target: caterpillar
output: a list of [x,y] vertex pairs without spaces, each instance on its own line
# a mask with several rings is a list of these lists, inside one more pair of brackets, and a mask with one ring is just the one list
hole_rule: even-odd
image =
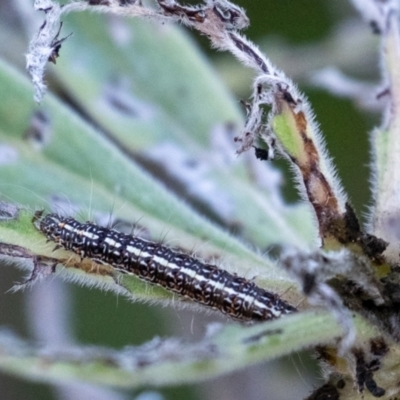
[[67,250],[71,250],[83,258],[88,258],[98,263],[106,263],[122,273],[135,275],[144,281],[161,286],[170,291],[178,294],[206,306],[219,310],[226,315],[235,319],[245,321],[262,321],[278,318],[282,315],[295,312],[296,308],[281,299],[277,295],[260,288],[250,281],[221,269],[214,265],[203,263],[198,259],[189,255],[172,249],[159,243],[145,240],[137,236],[126,234],[88,222],[82,223],[71,217],[63,217],[56,214],[48,214],[43,217],[43,211],[35,213],[34,221],[35,225],[48,239]]

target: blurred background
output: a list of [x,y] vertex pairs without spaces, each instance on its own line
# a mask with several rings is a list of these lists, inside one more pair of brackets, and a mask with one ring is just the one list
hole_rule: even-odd
[[[379,81],[378,54],[378,38],[373,35],[368,24],[361,20],[346,0],[327,2],[323,0],[241,0],[236,3],[245,8],[252,24],[245,35],[257,44],[277,66],[296,82],[309,99],[344,186],[360,218],[364,217],[370,203],[369,178],[370,172],[369,133],[380,120],[380,106],[374,99]],[[128,344],[139,345],[157,336],[172,336],[187,337],[194,340],[204,334],[205,323],[219,319],[215,315],[209,316],[147,305],[133,304],[122,297],[53,280],[48,280],[22,293],[8,292],[14,283],[22,280],[21,272],[12,268],[3,268],[0,283],[0,326],[9,327],[23,337],[45,342],[74,340],[79,343],[120,348]],[[8,375],[0,374],[0,398],[11,400],[24,399],[138,399],[142,400],[175,399],[239,399],[256,400],[301,399],[323,381],[310,353],[305,352],[276,362],[257,366],[201,384],[155,390],[151,388],[124,392],[84,385],[51,386],[22,380]],[[23,28],[33,11],[32,1],[16,0],[0,0],[0,55],[21,70],[24,69],[28,38]],[[229,55],[210,50],[207,40],[192,32],[187,32],[204,52],[217,73],[237,99],[248,99],[253,75]],[[298,200],[285,162],[279,159],[276,163],[285,173],[284,193],[288,201]]]

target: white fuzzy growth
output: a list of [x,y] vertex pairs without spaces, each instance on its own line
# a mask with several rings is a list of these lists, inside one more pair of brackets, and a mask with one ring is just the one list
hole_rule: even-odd
[[[253,86],[252,101],[250,105],[248,105],[248,112],[246,122],[241,135],[237,140],[240,141],[241,145],[238,151],[239,154],[249,149],[254,143],[258,136],[262,138],[270,146],[269,155],[273,157],[276,138],[269,124],[265,124],[264,106],[270,106],[274,104],[274,94],[279,85],[283,85],[285,88],[288,87],[287,78],[278,70],[272,69],[272,74],[266,74],[262,73],[255,78]],[[272,117],[272,113],[270,113],[270,117]]]
[[343,355],[354,343],[356,336],[356,331],[353,322],[351,313],[344,305],[340,296],[324,281],[340,274],[348,275],[355,271],[354,267],[357,263],[356,258],[350,253],[346,251],[330,254],[316,253],[307,254],[299,253],[287,254],[283,260],[283,264],[290,274],[296,278],[303,287],[308,287],[308,282],[312,276],[314,281],[311,287],[306,294],[310,304],[316,306],[322,306],[331,312],[343,329],[344,333],[340,343],[340,353]]
[[333,315],[339,324],[342,326],[344,333],[341,339],[339,349],[339,354],[343,356],[353,345],[356,338],[356,330],[353,322],[351,313],[343,304],[341,299],[334,290],[324,283],[321,283],[308,299],[311,304],[320,305],[324,305]]
[[34,5],[34,9],[38,11],[46,11],[52,8],[55,4],[50,0],[35,0]]
[[109,4],[105,5],[91,5],[85,0],[79,1],[72,1],[68,4],[65,5],[62,9],[62,13],[65,14],[72,12],[83,11],[88,10],[94,12],[102,13],[115,14],[128,17],[142,17],[155,19],[162,20],[166,20],[159,13],[151,9],[141,5],[139,0],[134,3],[121,6],[118,0],[108,0]]
[[35,101],[39,102],[41,101],[46,90],[46,85],[43,80],[45,68],[50,56],[53,52],[52,42],[57,35],[59,28],[59,20],[61,12],[60,4],[54,3],[50,0],[35,0],[34,7],[37,11],[46,11],[46,18],[44,23],[35,37],[31,40],[26,58],[26,67],[31,77],[34,87],[35,92],[34,97]]
[[54,44],[57,39],[60,27],[60,18],[62,14],[73,12],[89,10],[104,13],[112,13],[120,15],[147,17],[158,19],[163,18],[152,10],[136,4],[128,6],[121,7],[117,1],[110,1],[110,6],[100,5],[94,6],[90,5],[85,1],[73,1],[61,7],[58,3],[51,0],[35,0],[34,7],[35,11],[43,11],[46,13],[44,22],[35,36],[31,41],[26,56],[26,68],[31,77],[34,87],[34,98],[36,102],[40,103],[47,89],[44,79],[45,70],[50,57],[54,51]]

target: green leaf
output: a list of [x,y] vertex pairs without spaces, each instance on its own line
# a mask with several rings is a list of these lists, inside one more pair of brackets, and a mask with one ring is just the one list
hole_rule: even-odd
[[[267,288],[280,292],[292,287],[292,282],[272,262],[248,249],[241,243],[197,214],[158,184],[110,141],[102,136],[56,99],[49,94],[41,107],[50,117],[50,137],[43,150],[35,151],[31,143],[24,138],[29,124],[29,120],[35,108],[31,100],[32,89],[26,80],[2,62],[0,66],[0,95],[5,101],[0,104],[0,114],[3,124],[0,134],[3,144],[14,156],[2,164],[0,187],[4,197],[35,209],[39,207],[71,213],[77,206],[80,212],[89,204],[89,214],[107,216],[113,208],[114,214],[124,220],[139,221],[157,241],[165,231],[181,247],[189,250],[198,248],[197,253],[206,258],[223,258],[227,269],[245,276],[256,273],[258,282]],[[35,254],[52,257],[51,246],[44,247],[44,235],[41,243],[36,241],[37,247],[29,249]],[[124,286],[129,286],[133,295],[137,285],[136,278],[124,277]],[[4,232],[0,240],[8,244],[8,233]],[[24,246],[25,238],[21,238],[13,245]],[[65,201],[57,206],[60,198]]]
[[[247,240],[263,248],[268,245],[287,243],[301,247],[314,243],[317,234],[308,208],[304,205],[289,206],[276,199],[282,197],[278,185],[272,183],[276,178],[276,171],[260,162],[256,166],[248,167],[253,154],[236,157],[231,132],[243,125],[242,117],[236,104],[190,40],[175,27],[170,25],[161,26],[147,21],[120,19],[108,19],[103,16],[79,14],[67,15],[64,29],[75,34],[63,45],[62,56],[53,72],[77,104],[106,131],[109,136],[131,156],[153,169],[154,173],[173,178],[171,188],[185,186],[183,194],[223,225],[240,233]],[[169,159],[182,157],[182,168],[177,170],[168,164]],[[264,190],[260,186],[260,179],[268,186]],[[188,165],[194,165],[192,173]],[[304,221],[299,227],[298,220]]]
[[374,131],[372,137],[375,153],[374,167],[376,168],[374,177],[376,181],[374,187],[374,207],[371,214],[370,223],[374,234],[388,242],[388,246],[384,255],[393,263],[399,263],[398,244],[399,240],[398,229],[400,211],[398,197],[398,188],[400,184],[400,178],[398,172],[400,168],[399,160],[400,146],[399,132],[400,126],[400,115],[398,105],[400,101],[400,75],[398,67],[400,60],[399,29],[397,18],[391,16],[388,22],[388,28],[382,38],[383,49],[382,54],[382,63],[385,67],[385,86],[390,96],[387,100],[387,108],[382,126]]
[[[276,321],[259,324],[251,327],[229,326],[209,335],[197,344],[185,343],[175,339],[160,340],[156,339],[151,342],[135,348],[126,348],[121,351],[115,351],[102,348],[89,347],[53,349],[44,347],[37,349],[3,332],[0,336],[0,368],[6,372],[45,382],[57,383],[74,381],[110,385],[117,387],[133,388],[142,387],[150,384],[154,386],[166,386],[199,381],[227,373],[246,366],[304,349],[315,344],[316,337],[321,344],[328,344],[341,334],[341,330],[328,313],[312,313],[289,316]],[[363,320],[356,318],[355,322],[360,334],[360,339],[366,339],[377,333],[367,326]]]
[[[262,246],[280,242],[302,245],[309,244],[315,233],[306,208],[273,203],[278,191],[272,193],[258,188],[244,163],[225,168],[212,159],[219,151],[212,151],[209,144],[212,129],[227,122],[240,123],[241,117],[235,105],[217,79],[183,36],[171,27],[157,27],[168,31],[155,40],[154,26],[135,21],[131,26],[138,48],[130,52],[125,48],[119,49],[103,33],[102,21],[97,20],[95,39],[85,36],[90,30],[73,28],[77,42],[68,41],[63,44],[62,57],[56,67],[56,75],[87,116],[103,129],[96,130],[75,112],[49,93],[40,108],[33,104],[33,90],[28,80],[4,62],[0,63],[0,121],[1,154],[7,155],[0,165],[0,191],[2,199],[26,206],[16,219],[0,222],[0,241],[6,248],[27,249],[27,257],[40,264],[44,259],[57,263],[56,275],[92,286],[96,284],[119,293],[122,285],[131,298],[140,300],[181,301],[161,288],[152,287],[131,276],[117,277],[121,284],[117,286],[113,270],[92,270],[63,250],[56,251],[34,227],[32,221],[33,211],[39,208],[75,214],[81,219],[106,218],[110,213],[131,223],[139,220],[153,240],[160,240],[164,234],[174,244],[189,251],[193,250],[207,260],[222,260],[224,269],[255,280],[261,286],[282,295],[296,305],[302,300],[292,282],[274,262],[254,251],[201,216],[154,179],[134,161],[167,140],[198,161],[210,165],[206,177],[234,207],[231,219],[249,240]],[[182,356],[187,352],[194,358],[173,363],[168,359],[162,364],[140,371],[127,371],[119,366],[105,365],[104,359],[77,363],[61,356],[46,373],[41,370],[42,354],[30,348],[22,358],[15,353],[3,358],[2,368],[6,371],[47,381],[78,379],[121,386],[139,386],[152,382],[162,385],[193,381],[228,372],[267,358],[287,354],[293,332],[283,341],[280,329],[264,352],[257,352],[259,344],[245,343],[247,328],[236,327],[204,341],[228,357],[205,358],[199,362],[197,350],[202,349],[203,343],[182,347]],[[128,99],[139,100],[144,114],[134,117],[121,115],[121,111],[106,102],[103,94],[112,74],[132,77]],[[27,133],[32,133],[32,119],[39,109],[49,119],[43,128],[44,138],[43,143],[27,138]],[[296,349],[326,338],[318,331],[295,344]],[[248,330],[250,338],[260,332],[258,328]],[[80,16],[80,27],[84,26],[88,16]],[[31,262],[25,262],[21,267],[31,269]],[[181,62],[182,54],[188,53],[185,63]],[[51,264],[43,264],[43,268],[51,269]],[[182,96],[182,86],[188,96]],[[151,50],[153,42],[159,46]],[[329,337],[334,329],[326,332]]]

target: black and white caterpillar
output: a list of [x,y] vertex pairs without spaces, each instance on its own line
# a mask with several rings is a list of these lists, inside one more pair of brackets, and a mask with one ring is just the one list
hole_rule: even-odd
[[159,243],[149,241],[88,222],[81,223],[71,217],[64,217],[54,214],[43,215],[42,211],[35,214],[35,225],[49,240],[54,241],[58,245],[79,255],[83,258],[87,257],[95,262],[108,264],[118,271],[128,274],[133,274],[145,281],[162,286],[166,289],[204,305],[219,310],[223,313],[235,319],[246,321],[261,321],[277,318],[284,314],[295,312],[295,308],[275,295],[257,286],[252,282],[228,272],[213,265],[207,264],[187,254],[173,250]]

